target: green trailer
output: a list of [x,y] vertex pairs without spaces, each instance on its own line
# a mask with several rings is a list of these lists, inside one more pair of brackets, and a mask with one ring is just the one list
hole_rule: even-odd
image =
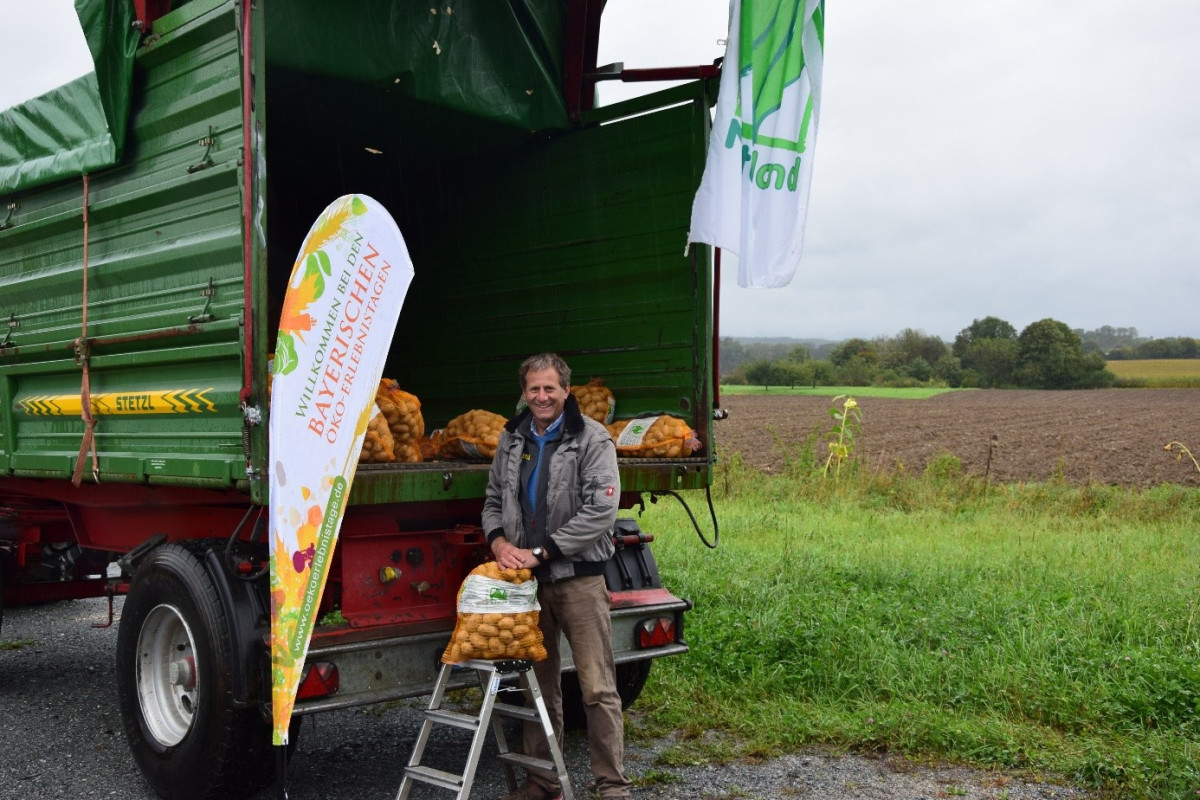
[[[706,246],[685,247],[691,204],[704,165],[717,68],[710,66],[641,75],[692,79],[668,91],[604,108],[594,108],[595,81],[623,75],[596,67],[600,0],[524,0],[439,6],[402,0],[241,2],[230,0],[77,2],[96,72],[0,114],[0,583],[5,604],[125,593],[117,650],[118,688],[129,745],[152,787],[166,797],[215,796],[269,779],[269,622],[263,507],[268,500],[267,378],[286,281],[304,233],[331,198],[367,193],[388,208],[406,238],[416,271],[383,374],[419,398],[430,429],[472,408],[511,416],[519,394],[515,368],[530,352],[558,351],[582,381],[600,376],[616,395],[618,417],[670,414],[687,420],[705,447],[687,458],[621,459],[622,507],[630,509],[659,493],[707,489],[712,479],[715,339],[713,252]],[[296,706],[296,715],[428,693],[454,621],[456,587],[486,553],[479,518],[488,464],[442,459],[410,464],[365,464],[358,469]],[[608,576],[621,690],[627,704],[641,691],[653,659],[687,652],[682,625],[689,604],[664,589],[648,543],[654,538],[625,514]]]

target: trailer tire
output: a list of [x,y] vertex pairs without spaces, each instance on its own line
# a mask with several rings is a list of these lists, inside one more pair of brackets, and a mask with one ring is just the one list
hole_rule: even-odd
[[258,710],[233,708],[229,678],[235,663],[229,623],[213,582],[194,551],[183,544],[166,544],[149,553],[138,567],[123,608],[117,647],[117,685],[124,730],[133,756],[150,785],[161,796],[175,798],[207,798],[245,795],[270,779],[270,727]]
[[[622,663],[616,666],[616,679],[617,689],[622,701],[622,710],[628,709],[640,695],[650,674],[652,664],[652,660],[646,660]],[[562,697],[564,728],[569,729],[586,729],[586,719],[581,690],[576,673],[571,672],[562,674]]]

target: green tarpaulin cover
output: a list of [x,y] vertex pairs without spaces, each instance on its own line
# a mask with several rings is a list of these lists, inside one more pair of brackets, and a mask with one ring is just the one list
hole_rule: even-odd
[[323,0],[291,0],[285,5],[267,6],[267,63],[309,73],[369,85],[434,105],[530,131],[566,128],[567,114],[561,88],[567,4],[559,0],[493,0],[461,2],[418,0],[357,0],[351,5]]
[[[267,63],[292,70],[294,75],[320,76],[382,91],[381,97],[408,98],[524,131],[567,128],[567,114],[561,88],[567,5],[558,0],[493,0],[459,3],[406,0],[357,0],[352,4],[312,0],[290,0],[270,5],[267,15]],[[0,112],[0,196],[113,165],[121,158],[128,121],[134,57],[140,38],[130,0],[75,0],[76,10],[95,66],[93,71],[47,93]]]
[[133,25],[135,17],[132,3],[127,0],[76,0],[75,6],[94,64],[94,71],[30,100],[0,112],[0,196],[38,185],[100,169],[116,163],[121,156],[129,112],[133,61],[140,33]]

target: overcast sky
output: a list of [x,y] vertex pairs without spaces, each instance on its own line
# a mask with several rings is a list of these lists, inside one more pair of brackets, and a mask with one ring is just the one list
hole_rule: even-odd
[[[1195,53],[1200,52],[1200,1],[1144,0],[1139,3],[1052,0],[1025,6],[973,0],[929,0],[917,5],[889,0],[827,0],[824,79],[805,254],[789,288],[753,291],[736,287],[736,263],[727,257],[723,270],[720,328],[723,335],[837,339],[892,335],[909,326],[949,340],[978,317],[997,316],[1020,328],[1050,316],[1074,328],[1135,327],[1142,336],[1200,336],[1200,84]],[[602,29],[600,62],[623,61],[627,68],[708,63],[724,54],[728,0],[609,0]],[[0,49],[9,64],[30,64],[26,49],[40,50],[61,34],[55,6],[70,14],[70,0],[0,0]],[[81,73],[70,61],[57,60],[50,71],[8,68],[0,79],[0,109],[29,87],[51,88]],[[627,95],[628,85],[602,84],[602,103]]]
[[[739,289],[734,265],[724,266],[720,322],[722,335],[839,338],[892,335],[909,326],[949,340],[974,319],[994,315],[1021,327],[1050,316],[1075,328],[1136,327],[1142,336],[1200,336],[1200,1],[1144,0],[1138,3],[1050,0],[1034,4],[933,0],[917,4],[880,0],[826,0],[824,84],[804,256],[792,284],[783,290]],[[600,62],[622,60],[628,67],[711,61],[728,24],[726,0],[609,0]]]

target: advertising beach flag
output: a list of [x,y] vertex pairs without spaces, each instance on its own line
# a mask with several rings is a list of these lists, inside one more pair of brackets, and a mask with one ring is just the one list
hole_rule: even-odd
[[820,103],[823,46],[824,0],[731,0],[729,36],[705,171],[694,201],[689,241],[712,244],[739,257],[739,286],[762,288],[784,287],[791,281],[801,256]]
[[273,744],[285,745],[296,691],[376,393],[399,314],[413,276],[413,266],[403,238],[394,221],[378,202],[364,195],[346,195],[328,206],[308,233],[294,265],[283,304],[274,361],[269,428],[270,466],[270,569]]

